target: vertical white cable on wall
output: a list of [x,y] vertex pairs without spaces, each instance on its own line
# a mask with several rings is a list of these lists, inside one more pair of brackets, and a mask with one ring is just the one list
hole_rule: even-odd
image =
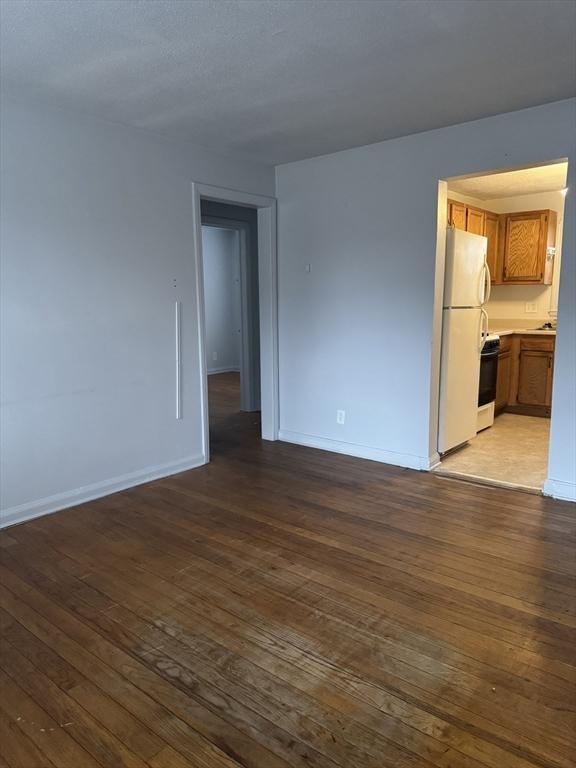
[[176,375],[175,383],[176,387],[175,396],[176,394],[176,419],[182,419],[181,388],[181,305],[180,301],[175,301],[175,353]]

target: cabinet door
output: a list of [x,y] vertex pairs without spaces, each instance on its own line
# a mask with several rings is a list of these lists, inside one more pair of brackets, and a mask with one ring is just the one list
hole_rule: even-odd
[[484,211],[472,208],[468,208],[467,213],[467,219],[466,230],[474,234],[483,235],[485,234],[485,213]]
[[466,214],[467,210],[465,205],[454,201],[449,201],[449,218],[448,223],[458,229],[466,230]]
[[538,405],[550,407],[551,401],[553,352],[541,350],[521,350],[519,361],[517,402],[522,405]]
[[507,217],[503,272],[503,281],[514,283],[538,283],[543,281],[544,255],[545,247],[543,239],[545,223],[540,211],[512,214]]
[[491,278],[493,283],[497,283],[501,282],[501,276],[498,269],[498,249],[499,227],[499,216],[486,211],[485,226],[485,234],[488,240],[487,249],[487,261]]
[[510,381],[511,377],[512,357],[512,352],[509,350],[500,354],[498,358],[498,366],[495,405],[495,411],[499,412],[507,406],[509,401]]

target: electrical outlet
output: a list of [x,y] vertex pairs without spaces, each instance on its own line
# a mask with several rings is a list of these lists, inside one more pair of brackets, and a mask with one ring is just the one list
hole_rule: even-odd
[[218,355],[217,351],[213,351],[212,355],[212,359],[213,361],[217,361]]
[[336,416],[336,420],[338,424],[342,425],[345,423],[346,413],[344,410],[337,410]]
[[525,307],[525,313],[537,313],[537,302],[526,302]]

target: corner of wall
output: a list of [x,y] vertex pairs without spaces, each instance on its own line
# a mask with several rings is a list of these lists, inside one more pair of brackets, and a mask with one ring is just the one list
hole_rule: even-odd
[[573,483],[549,478],[544,482],[543,495],[551,497],[555,499],[567,501],[576,502],[576,483]]

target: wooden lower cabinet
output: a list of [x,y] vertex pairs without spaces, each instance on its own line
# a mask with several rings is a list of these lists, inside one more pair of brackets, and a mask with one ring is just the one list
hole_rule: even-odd
[[[551,410],[551,404],[555,338],[514,334],[510,354],[508,400],[507,405],[501,406],[505,386],[502,382],[502,398],[500,402],[500,409],[522,414],[549,417]],[[508,363],[504,362],[502,376],[504,380]],[[497,393],[495,410],[499,409],[498,393]]]

